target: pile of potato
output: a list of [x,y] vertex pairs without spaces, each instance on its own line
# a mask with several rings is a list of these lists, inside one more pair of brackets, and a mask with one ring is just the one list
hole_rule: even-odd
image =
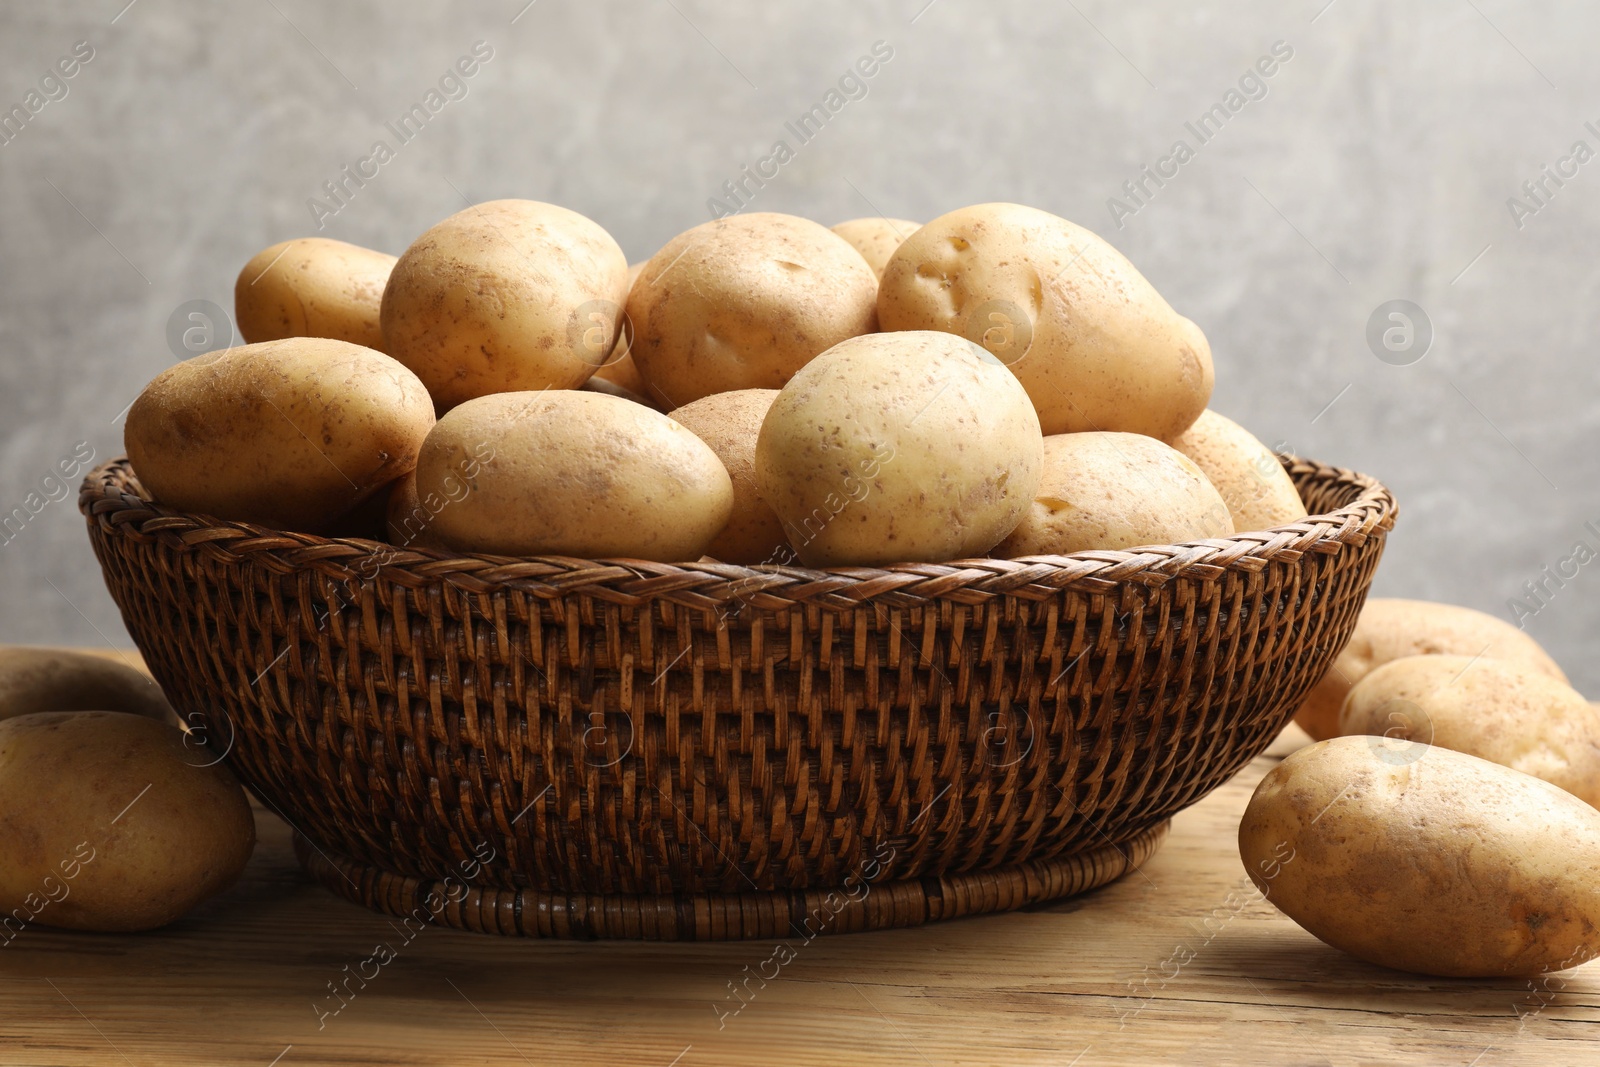
[[1600,753],[1600,711],[1571,687],[1555,662],[1528,635],[1504,621],[1466,608],[1410,600],[1370,599],[1348,644],[1295,719],[1317,741],[1294,752],[1261,780],[1238,831],[1241,856],[1252,879],[1273,903],[1317,937],[1366,960],[1406,970],[1445,976],[1524,975],[1571,967],[1600,955]]
[[311,533],[376,536],[398,545],[494,554],[840,566],[1055,554],[1222,537],[1305,519],[1306,509],[1276,457],[1245,429],[1206,408],[1214,382],[1211,350],[1198,326],[1175,312],[1124,257],[1093,233],[1041,210],[1005,203],[961,208],[920,227],[902,220],[858,219],[834,227],[774,212],[739,215],[695,226],[631,269],[615,240],[593,221],[556,205],[507,199],[468,208],[428,229],[397,258],[321,238],[296,239],[261,251],[236,281],[236,319],[247,345],[185,361],[157,376],[130,408],[124,437],[133,465],[150,497],[173,508]]
[[255,823],[244,789],[202,737],[179,730],[174,713],[154,682],[141,671],[104,657],[62,649],[0,647],[0,838],[7,846],[0,860],[0,946],[12,943],[33,925],[108,931],[136,931],[167,925],[236,881],[255,847]]

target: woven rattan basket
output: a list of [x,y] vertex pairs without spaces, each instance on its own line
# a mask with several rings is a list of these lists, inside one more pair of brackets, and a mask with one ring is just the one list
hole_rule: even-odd
[[226,758],[257,796],[296,827],[301,860],[328,888],[372,907],[430,922],[510,935],[684,939],[812,936],[1002,910],[1077,893],[1126,873],[1153,852],[1170,816],[1226,780],[1266,746],[1349,638],[1397,508],[1379,482],[1349,471],[1284,457],[1313,517],[1269,532],[1137,551],[835,570],[469,556],[289,533],[169,511],[146,501],[126,460],[110,462],[87,477],[79,499],[108,586],[138,647],[178,711]]

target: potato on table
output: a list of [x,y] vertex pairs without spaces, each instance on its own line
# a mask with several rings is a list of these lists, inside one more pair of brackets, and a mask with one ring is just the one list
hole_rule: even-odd
[[1171,447],[1145,435],[1109,432],[1086,432],[1054,435],[1044,438],[1044,470],[1032,503],[1012,533],[995,548],[995,555],[1005,558],[1068,553],[1089,550],[1116,550],[1232,535],[1234,527],[1224,500],[1196,465]]
[[1371,963],[1423,974],[1466,977],[1525,976],[1578,965],[1600,954],[1600,810],[1542,780],[1466,754],[1389,738],[1346,736],[1310,745],[1294,752],[1262,779],[1246,810],[1239,831],[1240,854],[1252,882],[1284,913],[1319,939]]
[[878,317],[883,330],[939,330],[958,334],[985,346],[1011,368],[1028,391],[1045,434],[1099,430],[1134,432],[1170,440],[1194,422],[1209,402],[1214,376],[1210,349],[1198,326],[1176,313],[1127,259],[1094,233],[1042,210],[997,202],[966,207],[934,219],[904,241],[890,259],[878,287]]
[[0,646],[0,720],[32,713],[58,711],[118,711],[162,721],[173,721],[175,713],[157,684],[148,675],[130,665],[103,656],[66,649],[25,646]]
[[1568,680],[1562,671],[1533,638],[1505,621],[1478,611],[1454,605],[1405,599],[1368,598],[1348,643],[1296,713],[1295,720],[1314,740],[1337,736],[1339,711],[1350,688],[1370,671],[1394,659],[1421,654],[1455,654],[1503,659],[1521,663],[1564,683]]
[[675,237],[649,260],[629,293],[627,310],[634,332],[632,357],[652,396],[668,410],[715,393],[750,388],[779,388],[816,355],[845,339],[875,331],[877,282],[869,266],[847,241],[814,221],[777,213],[749,213],[705,223]]
[[472,398],[496,392],[579,387],[611,358],[627,294],[627,261],[616,241],[597,223],[569,209],[534,201],[501,200],[475,205],[445,219],[422,234],[398,259],[382,299],[381,318],[386,349],[425,382],[441,412]]
[[0,721],[0,839],[8,843],[0,853],[0,936],[18,936],[31,924],[100,931],[138,931],[166,925],[232,884],[244,870],[255,843],[254,818],[243,789],[226,766],[203,758],[176,727],[131,714],[90,711],[25,715]]
[[862,336],[839,343],[804,367],[778,395],[764,419],[756,447],[756,475],[761,493],[777,514],[801,560],[811,566],[865,565],[906,561],[939,561],[982,556],[1013,529],[1031,501],[1040,476],[1043,446],[1036,415],[1019,383],[993,356],[962,338],[932,330]]
[[300,238],[273,245],[254,256],[242,269],[235,284],[235,318],[242,338],[250,344],[293,337],[322,337],[344,341],[384,351],[380,319],[381,298],[397,257],[328,238]]
[[1379,735],[1430,744],[1474,755],[1551,782],[1590,803],[1600,805],[1600,716],[1583,696],[1566,684],[1523,663],[1474,656],[1424,655],[1395,659],[1372,670],[1351,688],[1342,705],[1339,734]]
[[156,502],[176,509],[310,533],[321,532],[414,465],[421,443],[434,421],[433,404],[422,382],[402,365],[382,353],[345,342],[318,338],[293,338],[220,351],[180,362],[155,378],[129,408],[124,431],[126,449],[141,483]]

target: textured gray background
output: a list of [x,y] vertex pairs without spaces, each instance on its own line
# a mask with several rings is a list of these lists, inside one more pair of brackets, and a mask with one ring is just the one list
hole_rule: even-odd
[[[1578,3],[1454,0],[1398,5],[1372,0],[1027,3],[978,0],[763,4],[700,0],[606,3],[548,0],[483,3],[196,3],[103,1],[6,6],[0,17],[0,104],[8,110],[77,39],[89,40],[97,55],[0,155],[0,511],[10,510],[82,439],[102,458],[120,451],[119,411],[170,360],[166,320],[185,300],[208,299],[228,307],[238,267],[264,245],[315,231],[306,202],[480,39],[495,51],[464,99],[452,102],[327,224],[324,234],[397,253],[425,226],[475,200],[511,196],[556,201],[598,219],[636,260],[707,215],[706,199],[757,158],[879,38],[896,51],[879,75],[757,195],[753,207],[835,220],[878,213],[923,220],[966,203],[1011,199],[1063,214],[1111,238],[1212,341],[1219,377],[1213,404],[1273,443],[1382,476],[1405,506],[1378,583],[1380,593],[1452,600],[1509,617],[1507,601],[1600,524],[1596,334],[1600,319],[1600,159],[1589,163],[1519,229],[1506,200],[1581,138],[1600,151],[1600,69],[1592,62],[1600,12]],[[71,499],[53,503],[0,552],[0,641],[125,642]],[[1105,203],[1144,163],[1152,163],[1278,39],[1295,54],[1145,208],[1116,228]],[[1591,695],[1600,695],[1600,663],[1584,654],[1600,627],[1600,563],[1582,569],[1528,625]],[[1370,312],[1397,297],[1424,307],[1437,334],[1426,356],[1408,367],[1381,363],[1364,340]]]

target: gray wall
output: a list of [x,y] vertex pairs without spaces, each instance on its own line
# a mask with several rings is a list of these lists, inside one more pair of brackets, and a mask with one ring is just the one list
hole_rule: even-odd
[[[1590,4],[1501,0],[1398,5],[1374,0],[1040,3],[945,0],[866,4],[538,0],[511,23],[522,2],[202,3],[147,0],[85,3],[8,4],[0,16],[0,102],[7,110],[81,39],[95,56],[0,154],[0,511],[19,503],[83,440],[102,458],[120,451],[119,412],[172,357],[165,335],[173,309],[196,298],[228,306],[239,265],[266,244],[315,231],[308,203],[479,40],[494,58],[331,219],[324,234],[398,253],[417,232],[471,200],[515,196],[561,202],[602,222],[635,260],[708,215],[706,199],[784,136],[797,153],[752,205],[832,221],[879,213],[922,220],[972,201],[1013,200],[1044,207],[1094,228],[1119,246],[1211,338],[1219,377],[1214,403],[1270,442],[1383,476],[1405,507],[1378,584],[1380,593],[1452,600],[1509,617],[1508,600],[1600,527],[1596,237],[1600,235],[1600,159],[1586,164],[1540,208],[1515,220],[1506,200],[1581,140],[1600,152],[1600,68],[1591,61],[1600,15]],[[49,505],[0,551],[0,640],[101,644],[126,640],[70,498]],[[1106,201],[1179,138],[1279,40],[1294,52],[1213,138],[1119,228]],[[1584,568],[1527,624],[1592,695],[1600,695],[1600,663],[1585,654],[1600,624],[1600,564]],[[880,38],[895,55],[814,141],[798,146],[783,129]],[[1420,304],[1435,334],[1426,356],[1405,366],[1379,360],[1365,339],[1369,316],[1392,298]]]

